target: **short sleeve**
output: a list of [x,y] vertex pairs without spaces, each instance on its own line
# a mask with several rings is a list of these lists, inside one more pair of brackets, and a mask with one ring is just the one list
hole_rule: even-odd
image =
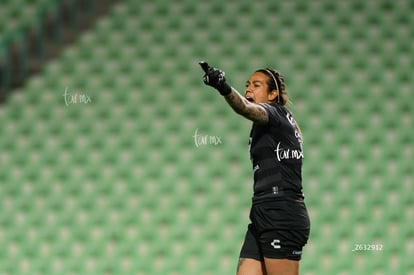
[[266,103],[258,103],[263,107],[264,107],[268,115],[269,120],[268,124],[277,126],[280,122],[281,118],[281,114],[276,106]]

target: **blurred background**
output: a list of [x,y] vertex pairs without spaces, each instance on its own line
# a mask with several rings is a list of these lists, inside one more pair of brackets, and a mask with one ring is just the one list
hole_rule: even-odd
[[3,0],[0,5],[0,262],[0,275],[97,274],[234,274],[240,248],[247,227],[253,180],[247,145],[251,123],[233,113],[220,96],[201,82],[202,72],[196,61],[205,60],[226,72],[229,83],[243,93],[245,82],[254,70],[268,66],[279,70],[285,77],[291,109],[303,130],[305,151],[303,185],[312,223],[311,235],[301,262],[301,275],[326,274],[414,274],[413,142],[414,62],[414,2],[409,0],[329,1],[267,1],[118,0]]

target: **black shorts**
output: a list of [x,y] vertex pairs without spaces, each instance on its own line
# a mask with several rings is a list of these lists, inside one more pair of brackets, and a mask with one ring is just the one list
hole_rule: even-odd
[[309,237],[310,227],[309,217],[304,202],[280,201],[273,201],[271,202],[264,202],[253,204],[250,213],[250,218],[251,222],[248,226],[248,228],[240,254],[240,258],[250,258],[262,261],[266,258],[295,260],[300,261],[302,254],[302,249],[307,242]]

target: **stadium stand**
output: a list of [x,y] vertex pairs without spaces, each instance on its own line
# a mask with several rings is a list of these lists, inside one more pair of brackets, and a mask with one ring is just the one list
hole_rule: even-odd
[[[292,110],[300,124],[304,135],[304,190],[312,221],[311,235],[301,262],[301,274],[377,275],[414,274],[414,257],[413,156],[413,80],[414,56],[411,45],[414,38],[414,3],[408,0],[330,1],[193,1],[189,0],[169,1],[128,0],[117,3],[74,41],[46,63],[38,74],[28,76],[23,86],[15,87],[0,109],[0,275],[43,275],[48,274],[77,275],[234,274],[238,255],[248,221],[252,181],[247,145],[250,123],[235,115],[218,95],[203,85],[197,61],[203,59],[226,71],[229,82],[241,92],[248,76],[256,69],[268,66],[278,69],[285,75]],[[8,1],[1,3],[1,37],[19,37],[19,26],[30,26],[40,31],[46,13],[37,12],[44,8],[76,5],[77,1]],[[6,39],[0,48],[2,87],[9,86],[13,67],[26,62],[24,54],[10,60]],[[59,18],[76,26],[76,11]],[[21,35],[16,47],[24,49],[27,42]],[[92,0],[90,10],[100,8]]]

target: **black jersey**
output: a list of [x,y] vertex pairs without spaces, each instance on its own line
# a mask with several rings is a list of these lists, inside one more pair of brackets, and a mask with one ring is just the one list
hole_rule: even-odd
[[276,195],[281,199],[303,199],[302,186],[302,162],[303,158],[302,139],[300,132],[291,113],[285,107],[274,104],[260,104],[267,112],[269,119],[268,123],[265,125],[254,123],[251,130],[249,143],[250,157],[253,166],[254,176],[254,198],[270,195]]

